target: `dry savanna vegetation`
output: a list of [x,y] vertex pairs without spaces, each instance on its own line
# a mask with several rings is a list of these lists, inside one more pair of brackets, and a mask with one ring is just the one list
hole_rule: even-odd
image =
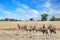
[[34,26],[37,26],[37,28],[39,27],[43,27],[42,26],[44,23],[47,28],[49,25],[50,24],[56,27],[57,30],[60,30],[60,21],[37,21],[39,22],[30,21],[24,22],[26,21],[0,21],[0,29],[8,29],[17,30],[18,29],[17,24],[19,24],[21,26],[27,25],[29,28],[30,24],[32,26],[36,25]]
[[[0,21],[0,40],[60,40],[60,31],[57,30],[60,30],[60,21],[37,21],[39,22],[29,21],[26,22],[22,21]],[[32,26],[33,28],[34,25],[38,28],[43,26],[44,23],[47,28],[49,25],[50,24],[56,27],[57,31],[56,32],[58,33],[54,34],[50,34],[50,31],[48,36],[48,33],[47,35],[43,35],[42,32],[38,32],[34,31],[33,33],[33,31],[29,32],[20,30],[18,30],[18,25],[17,27],[18,24],[22,27],[25,25],[29,26],[27,27]]]

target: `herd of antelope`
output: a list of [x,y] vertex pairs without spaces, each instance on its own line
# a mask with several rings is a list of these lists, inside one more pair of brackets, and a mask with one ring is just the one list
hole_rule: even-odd
[[40,26],[37,30],[36,26],[32,26],[34,27],[30,26],[29,27],[26,25],[25,24],[22,28],[19,24],[17,25],[19,30],[25,30],[30,32],[33,31],[37,31],[35,32],[39,31],[43,33],[44,35],[44,33],[48,34],[48,29],[50,33],[56,33],[56,28],[53,26],[49,24],[48,28],[45,27],[45,25],[44,23],[41,29]]

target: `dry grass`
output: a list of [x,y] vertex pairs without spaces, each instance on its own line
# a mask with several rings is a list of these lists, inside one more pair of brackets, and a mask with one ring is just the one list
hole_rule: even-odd
[[46,21],[40,22],[42,21],[36,22],[31,21],[33,22],[29,21],[31,22],[25,22],[15,21],[17,22],[13,21],[9,22],[11,21],[0,21],[0,40],[60,40],[60,31],[57,31],[57,34],[50,34],[50,32],[48,36],[45,35],[43,36],[42,32],[35,32],[37,31],[33,32],[34,31],[28,32],[24,30],[25,31],[20,30],[16,30],[18,29],[17,24],[21,24],[19,25],[22,26],[27,25],[29,28],[30,25],[34,26],[35,25],[38,27],[42,27],[43,24],[45,24],[47,28],[49,25],[50,24],[56,26],[56,29],[60,30],[60,21],[55,21],[51,22],[53,21],[48,22],[50,21]]
[[17,24],[20,24],[20,26],[24,26],[25,25],[29,26],[32,25],[32,26],[36,25],[38,27],[42,27],[43,24],[45,24],[47,28],[49,25],[49,24],[54,25],[59,31],[60,29],[60,21],[45,21],[33,22],[34,21],[25,22],[21,21],[23,22],[17,21],[16,22],[14,21],[9,22],[11,21],[0,21],[0,29],[6,29],[10,30],[11,29],[15,30],[16,29],[17,30],[18,29]]

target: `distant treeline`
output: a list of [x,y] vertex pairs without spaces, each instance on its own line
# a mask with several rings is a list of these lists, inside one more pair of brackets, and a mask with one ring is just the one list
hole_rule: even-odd
[[[29,18],[29,20],[21,20],[10,18],[6,18],[4,19],[0,19],[0,21],[36,21],[32,18]],[[42,17],[41,20],[35,20],[38,21],[47,21],[47,17],[50,15],[46,14],[42,14],[41,17]],[[53,16],[48,20],[51,21],[60,21],[60,18],[55,18],[55,16]]]
[[[0,19],[0,21],[36,21],[32,18],[31,18],[28,20],[24,20],[12,19],[6,18],[4,19]],[[52,17],[49,21],[60,21],[60,18],[56,18]],[[38,21],[43,21],[41,20],[35,20]]]
[[60,21],[60,18],[55,18],[53,15],[52,18],[51,17],[49,21]]
[[10,18],[6,18],[4,19],[0,19],[0,21],[23,21],[21,20]]

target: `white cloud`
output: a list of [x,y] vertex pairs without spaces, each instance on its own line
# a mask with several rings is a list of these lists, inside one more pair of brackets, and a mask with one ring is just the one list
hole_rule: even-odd
[[14,13],[9,11],[2,9],[4,8],[0,8],[0,10],[1,14],[4,14],[4,16],[1,15],[1,19],[2,18],[17,18],[18,17],[17,14],[12,14]]
[[50,9],[49,13],[52,14],[60,14],[60,10],[52,9]]
[[3,10],[1,11],[6,14],[11,14],[12,12],[7,11]]
[[10,14],[12,13],[8,11],[1,8],[0,7],[0,12],[1,12],[5,14]]
[[43,1],[47,1],[45,0],[32,0],[32,3],[39,3]]
[[40,15],[39,11],[31,9],[29,12],[31,13],[32,17],[36,17],[34,18],[38,17],[39,13]]
[[24,9],[19,7],[19,8],[16,9],[16,11],[22,13],[26,13],[26,9],[25,11]]
[[[41,16],[41,14],[46,13],[52,15],[52,14],[60,14],[60,10],[56,10],[52,8],[52,4],[50,3],[50,0],[47,0],[45,3],[42,4],[39,4],[41,7],[45,7],[44,10],[39,11],[39,10],[33,9],[31,8],[30,7],[24,4],[19,3],[17,0],[13,0],[13,3],[16,4],[18,7],[12,11],[8,11],[1,8],[0,8],[0,12],[1,12],[5,14],[4,17],[1,16],[1,18],[5,18],[8,17],[8,18],[16,18],[16,19],[22,19],[22,20],[25,20],[30,18],[34,18],[34,19],[40,19],[41,17],[40,16]],[[48,12],[47,12],[47,9],[48,9]],[[47,8],[46,10],[45,8]],[[42,1],[42,0],[41,1]],[[38,5],[38,4],[37,4]],[[40,17],[40,18],[39,18]]]
[[29,18],[38,18],[39,16],[38,15],[40,14],[38,10],[30,8],[30,7],[24,4],[22,4],[20,3],[15,1],[16,5],[20,6],[16,8],[15,11],[17,13],[20,15],[23,15],[22,18],[24,17]]
[[49,8],[53,5],[48,1],[46,1],[44,5],[44,7]]
[[26,19],[33,18],[37,18],[39,14],[39,11],[35,9],[31,9],[29,6],[22,4],[17,5],[20,7],[18,7],[14,10],[12,11],[8,11],[1,8],[0,11],[5,15],[2,17],[7,18],[7,17],[10,18],[15,18],[25,20]]
[[[39,18],[41,14],[46,13],[49,15],[57,14],[60,13],[60,11],[59,10],[56,10],[52,8],[52,4],[50,3],[50,0],[48,0],[45,2],[45,4],[42,4],[41,6],[44,7],[45,7],[44,10],[41,11],[39,11],[35,9],[32,9],[28,6],[24,4],[21,4],[21,3],[17,2],[17,4],[20,7],[16,8],[16,11],[17,13],[20,13],[20,16],[21,14],[23,15],[21,19],[23,18],[27,18],[28,19],[28,18]],[[47,9],[46,9],[47,8]]]
[[28,8],[29,9],[23,8],[17,8],[16,11],[18,14],[19,12],[21,16],[23,14],[24,17],[33,18],[39,17],[37,16],[40,14],[39,11],[38,11],[34,9]]

